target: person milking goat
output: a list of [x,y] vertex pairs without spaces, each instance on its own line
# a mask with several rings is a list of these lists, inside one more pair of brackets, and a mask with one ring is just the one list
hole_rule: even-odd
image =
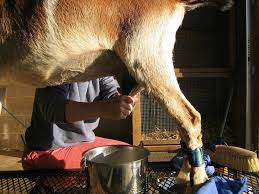
[[[106,0],[89,0],[85,1],[69,0],[45,0],[41,1],[23,0],[16,1],[0,0],[0,6],[2,11],[0,17],[0,85],[7,85],[11,82],[22,84],[28,84],[40,88],[94,80],[109,76],[121,77],[122,70],[129,73],[136,81],[139,86],[151,93],[172,118],[176,120],[181,128],[180,132],[181,138],[190,151],[194,151],[201,154],[202,143],[201,124],[201,116],[184,96],[178,84],[174,69],[172,51],[174,47],[176,33],[184,18],[185,12],[206,5],[217,6],[224,10],[230,8],[232,4],[232,0],[159,0],[153,1],[140,0],[136,1]],[[185,176],[180,178],[181,182],[189,181],[191,169],[193,185],[200,185],[208,179],[203,162],[194,165],[185,172]],[[135,103],[134,97],[127,96],[127,109]],[[65,105],[65,115],[69,109]],[[68,122],[71,115],[66,115]],[[98,117],[102,115],[94,115]]]

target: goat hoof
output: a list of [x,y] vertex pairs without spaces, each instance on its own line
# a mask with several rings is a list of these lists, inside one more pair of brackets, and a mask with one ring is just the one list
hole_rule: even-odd
[[193,170],[193,185],[196,186],[200,186],[208,180],[208,177],[205,170],[205,165],[203,164],[202,166],[198,167],[194,167]]
[[188,160],[185,158],[184,158],[182,167],[181,168],[176,178],[176,183],[182,185],[186,185],[186,184],[190,183],[190,176],[191,166],[189,164]]
[[177,176],[176,179],[176,184],[181,185],[188,185],[186,184],[190,183],[190,174],[188,174],[184,176]]
[[203,165],[199,167],[194,167],[193,169],[193,173],[191,177],[192,180],[192,184],[190,183],[186,185],[186,188],[184,193],[187,194],[191,194],[196,192],[208,179],[208,177],[205,170],[205,166]]
[[194,193],[193,188],[191,185],[192,184],[187,184],[187,185],[185,189],[184,194],[193,194]]

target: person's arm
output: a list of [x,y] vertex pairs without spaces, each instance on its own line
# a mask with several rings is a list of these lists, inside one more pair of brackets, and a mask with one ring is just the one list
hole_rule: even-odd
[[120,95],[118,91],[119,85],[117,81],[111,76],[107,77],[99,78],[100,84],[100,96],[99,100],[90,103],[86,103],[69,101],[66,105],[66,120],[69,122],[73,122],[83,120],[91,119],[100,117],[103,118],[112,119],[117,120],[126,118],[133,110],[136,98],[128,96]]
[[52,123],[64,123],[65,121],[65,107],[67,102],[67,98],[69,90],[69,85],[67,84],[63,84],[65,85],[56,86],[52,86],[44,88],[40,88],[36,89],[34,102],[34,106],[38,108],[37,109],[45,120]]
[[119,95],[114,97],[109,100],[98,101],[89,103],[70,101],[69,100],[66,104],[65,113],[67,122],[72,122],[90,119],[101,117],[102,118],[112,119],[114,120],[125,119],[133,110],[136,99],[136,98],[129,96]]
[[118,86],[117,82],[110,78],[103,80],[103,91],[104,99],[109,99],[89,103],[83,102],[79,102],[67,100],[69,89],[69,85],[67,84],[59,86],[55,86],[37,89],[35,97],[35,102],[38,106],[41,113],[46,121],[53,123],[62,123],[79,121],[102,117],[100,118],[105,118],[117,120],[126,118],[132,112],[136,99],[136,98],[128,96],[120,95],[117,90]]

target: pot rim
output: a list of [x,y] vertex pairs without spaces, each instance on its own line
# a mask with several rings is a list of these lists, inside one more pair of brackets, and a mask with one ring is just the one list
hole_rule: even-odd
[[[150,151],[143,147],[132,145],[108,145],[104,146],[100,146],[93,148],[90,149],[82,153],[82,155],[85,165],[86,163],[86,162],[100,165],[113,166],[117,166],[128,165],[128,164],[137,162],[142,161],[148,159],[148,157],[150,153]],[[86,154],[91,151],[95,149],[105,147],[109,147],[107,146],[118,147],[129,147],[133,148],[142,149],[144,151],[145,157],[142,158],[134,161],[119,163],[121,164],[110,164],[102,162],[94,162],[90,160],[86,160],[85,157]]]

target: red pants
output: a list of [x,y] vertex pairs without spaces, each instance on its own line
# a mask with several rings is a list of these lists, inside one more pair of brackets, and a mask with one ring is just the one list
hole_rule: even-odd
[[108,145],[127,145],[127,143],[115,140],[98,137],[95,138],[97,139],[93,142],[87,143],[87,142],[63,148],[58,148],[54,150],[41,151],[25,150],[22,158],[22,162],[23,168],[26,170],[39,169],[80,169],[80,163],[82,159],[82,155],[85,151],[96,147]]

